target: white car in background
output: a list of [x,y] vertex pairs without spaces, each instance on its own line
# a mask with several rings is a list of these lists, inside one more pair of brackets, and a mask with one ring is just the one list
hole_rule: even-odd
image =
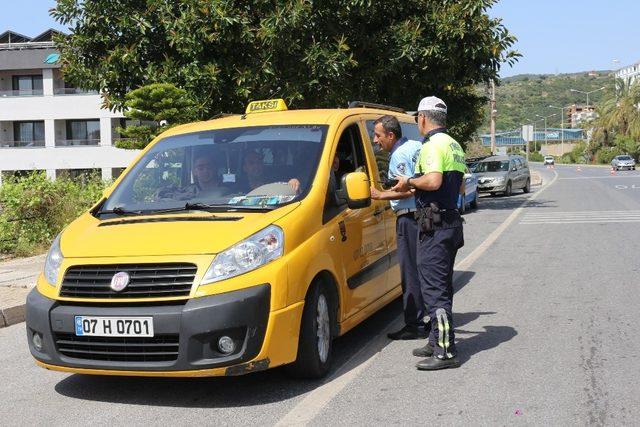
[[627,155],[619,155],[614,157],[611,163],[612,168],[616,170],[621,170],[626,169],[631,170],[635,170],[635,160],[631,156]]
[[554,165],[555,161],[553,156],[544,156],[544,160],[543,165]]

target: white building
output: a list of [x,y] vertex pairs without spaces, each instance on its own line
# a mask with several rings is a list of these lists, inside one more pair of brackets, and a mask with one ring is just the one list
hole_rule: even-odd
[[635,64],[631,65],[618,69],[615,73],[615,77],[624,80],[627,86],[631,86],[636,80],[640,74],[640,62]]
[[123,115],[101,108],[101,98],[97,93],[85,91],[72,87],[63,80],[58,61],[59,56],[51,39],[56,30],[49,30],[33,39],[8,30],[0,35],[0,185],[3,177],[24,171],[43,170],[52,179],[65,173],[73,177],[91,170],[100,170],[104,179],[115,177],[133,160],[138,151],[118,149],[112,145],[117,136],[116,128],[123,125]]

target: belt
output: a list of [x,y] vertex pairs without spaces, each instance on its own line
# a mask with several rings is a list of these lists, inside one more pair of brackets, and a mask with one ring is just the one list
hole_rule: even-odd
[[405,209],[400,209],[396,211],[395,212],[396,216],[399,216],[404,215],[409,213],[413,213],[417,211],[417,209],[413,208],[403,208]]

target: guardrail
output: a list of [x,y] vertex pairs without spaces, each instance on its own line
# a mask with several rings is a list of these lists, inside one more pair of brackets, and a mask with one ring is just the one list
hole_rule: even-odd
[[98,94],[98,91],[92,90],[86,90],[78,88],[58,88],[54,89],[54,95],[81,95],[94,94]]
[[33,141],[0,141],[0,148],[39,148],[45,146],[45,140],[35,140]]
[[43,96],[43,90],[3,90],[5,91],[0,91],[0,97],[11,97],[32,96]]
[[71,140],[56,140],[55,143],[56,147],[79,146],[98,146],[100,142],[100,139],[75,139]]

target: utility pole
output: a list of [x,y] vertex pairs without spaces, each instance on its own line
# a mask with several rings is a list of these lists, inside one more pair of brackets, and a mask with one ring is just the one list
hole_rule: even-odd
[[560,109],[561,121],[561,157],[564,153],[564,110],[569,107],[565,106],[566,107],[559,107],[551,105],[549,105],[548,108]]
[[495,85],[495,80],[492,79],[490,83],[491,87],[490,112],[490,133],[491,151],[491,155],[494,155],[496,151],[495,125],[497,109],[496,111]]

